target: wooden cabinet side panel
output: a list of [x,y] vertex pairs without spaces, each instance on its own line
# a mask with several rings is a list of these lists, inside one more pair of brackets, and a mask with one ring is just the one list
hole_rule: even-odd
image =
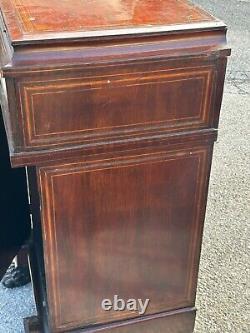
[[48,289],[48,297],[53,329],[57,331],[132,318],[139,315],[135,312],[104,312],[101,308],[101,301],[105,298],[112,298],[116,294],[125,299],[134,298],[151,299],[147,315],[194,305],[201,240],[212,149],[210,145],[200,147],[180,149],[175,151],[153,149],[129,156],[113,156],[98,160],[73,162],[46,167],[39,169],[42,201],[42,221],[44,244],[46,277]]

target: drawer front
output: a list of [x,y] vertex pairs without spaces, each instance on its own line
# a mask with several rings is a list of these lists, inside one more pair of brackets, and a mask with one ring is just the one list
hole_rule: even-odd
[[125,300],[132,299],[151,300],[145,314],[149,315],[190,306],[194,304],[202,229],[204,217],[207,188],[212,151],[211,145],[192,148],[183,148],[175,151],[146,149],[130,156],[101,157],[97,160],[82,161],[39,168],[40,189],[42,197],[42,223],[44,240],[45,266],[49,305],[53,330],[59,331],[96,324],[100,324],[138,317],[138,311],[103,311],[101,304],[104,299],[113,300],[116,295]]
[[112,68],[87,71],[72,77],[52,79],[46,76],[43,80],[22,81],[17,84],[20,97],[20,104],[23,126],[24,144],[26,148],[44,149],[62,146],[85,144],[115,139],[126,139],[143,135],[147,133],[167,131],[173,132],[211,127],[212,119],[212,101],[215,76],[215,69],[214,65],[185,66],[178,68],[169,67],[166,61],[147,65],[119,66]]

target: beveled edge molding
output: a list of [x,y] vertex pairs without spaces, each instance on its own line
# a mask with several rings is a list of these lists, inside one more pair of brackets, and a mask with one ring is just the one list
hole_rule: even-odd
[[120,138],[106,141],[102,143],[91,143],[88,145],[81,145],[73,147],[69,147],[64,149],[48,150],[25,152],[15,152],[11,151],[10,155],[12,167],[31,166],[40,166],[47,165],[53,162],[55,163],[59,160],[68,160],[74,158],[81,158],[83,155],[88,156],[106,153],[121,151],[121,150],[125,151],[143,148],[146,144],[149,148],[156,144],[159,146],[171,145],[173,147],[178,147],[184,143],[193,144],[197,144],[197,142],[209,143],[209,144],[213,143],[217,140],[218,130],[212,128],[210,129],[203,129],[199,130],[174,133],[163,133],[165,132],[157,133],[153,132],[136,139],[134,137],[124,140],[120,140]]
[[[135,43],[134,37],[131,42],[131,38],[124,42],[118,41],[114,45],[111,41],[107,40],[105,45],[99,45],[86,47],[83,42],[71,47],[65,47],[59,43],[56,50],[52,45],[48,45],[44,50],[44,46],[34,45],[32,49],[27,52],[22,48],[16,47],[12,56],[8,63],[2,68],[3,72],[6,77],[12,77],[16,78],[25,76],[28,77],[38,74],[41,76],[52,73],[57,74],[66,73],[71,73],[76,70],[81,71],[86,66],[99,66],[104,65],[109,66],[112,58],[112,64],[120,65],[125,62],[130,63],[137,63],[141,61],[146,61],[149,59],[157,61],[164,59],[175,60],[188,57],[199,58],[201,57],[206,58],[215,59],[227,57],[231,54],[231,50],[227,45],[225,32],[219,30],[212,32],[210,31],[196,32],[186,36],[174,34],[172,35],[163,35],[148,37],[142,36],[142,41]],[[72,59],[70,64],[65,60]],[[53,64],[56,59],[57,65]]]
[[[129,73],[130,77],[126,79],[122,79],[123,74],[97,76],[82,78],[74,78],[38,81],[25,81],[18,84],[23,127],[24,147],[25,150],[35,149],[58,148],[62,148],[69,144],[70,146],[98,142],[114,137],[126,140],[133,136],[139,136],[152,131],[163,130],[171,132],[178,131],[182,131],[186,129],[197,129],[204,128],[209,126],[209,121],[210,109],[214,92],[212,88],[216,74],[214,65],[205,65],[207,66],[178,68],[166,70],[158,70],[146,72]],[[76,89],[83,89],[82,91],[97,89],[101,89],[109,79],[116,84],[123,84],[134,81],[138,78],[138,74],[146,74],[140,84],[167,84],[172,82],[198,79],[202,81],[201,103],[199,112],[197,112],[197,116],[180,118],[162,121],[157,121],[134,124],[115,126],[111,126],[104,128],[97,128],[81,129],[73,131],[61,131],[49,133],[38,134],[36,127],[32,99],[35,94],[43,94],[46,99],[46,94],[57,93],[61,91]],[[98,80],[95,87],[88,88],[90,80]],[[158,82],[159,78],[166,80]]]
[[[48,288],[48,300],[51,314],[52,326],[58,331],[64,331],[73,327],[78,326],[86,325],[86,322],[64,323],[60,321],[60,312],[58,308],[59,300],[58,284],[55,269],[51,270],[50,267],[58,267],[58,262],[56,258],[57,239],[56,238],[54,209],[53,184],[54,178],[70,174],[90,172],[98,170],[110,169],[120,167],[129,167],[135,165],[140,165],[154,163],[158,163],[166,161],[191,158],[197,158],[198,162],[197,173],[197,178],[203,177],[199,187],[196,191],[195,195],[196,199],[199,203],[194,210],[194,216],[192,224],[195,231],[194,240],[198,240],[200,230],[199,225],[201,217],[197,210],[200,209],[201,198],[206,181],[206,161],[209,157],[211,145],[201,145],[190,149],[186,148],[175,150],[165,150],[154,153],[110,158],[101,160],[88,161],[60,164],[56,164],[52,166],[42,167],[38,169],[39,183],[41,198],[42,226],[44,243],[46,280]],[[193,295],[194,281],[191,280],[196,271],[195,260],[196,244],[191,244],[191,249],[189,249],[189,257],[192,262],[189,266],[186,282],[186,295],[173,306],[167,308],[162,303],[162,310],[157,305],[157,312],[171,310],[175,307],[176,309],[192,305],[194,302]],[[119,316],[113,316],[110,321],[121,320],[123,316],[119,313]],[[94,318],[92,319],[100,322],[103,318]],[[123,315],[128,319],[128,312]]]
[[72,37],[75,40],[92,40],[96,38],[114,37],[123,38],[130,35],[131,36],[139,38],[146,35],[149,36],[160,34],[173,34],[179,32],[186,32],[207,31],[226,30],[227,26],[224,22],[219,20],[213,21],[207,21],[183,24],[167,25],[159,25],[124,28],[99,29],[93,30],[89,30],[76,33],[77,32],[38,32],[35,37],[27,32],[23,34],[24,39],[17,39],[13,40],[13,44],[16,45],[35,44],[45,40],[48,44],[52,42],[56,42],[57,40],[64,41],[70,40]]
[[[196,311],[197,311],[195,307],[189,307],[182,309],[171,311],[146,316],[113,323],[109,324],[100,325],[90,328],[82,328],[74,330],[70,330],[70,333],[92,333],[103,332],[110,333],[110,331],[115,332],[115,330],[121,328],[125,326],[139,325],[145,322],[152,321],[156,322],[159,320],[165,319],[167,320],[177,316],[189,316],[194,328],[195,323]],[[43,333],[41,326],[39,322],[39,318],[36,316],[25,318],[24,321],[25,333]]]

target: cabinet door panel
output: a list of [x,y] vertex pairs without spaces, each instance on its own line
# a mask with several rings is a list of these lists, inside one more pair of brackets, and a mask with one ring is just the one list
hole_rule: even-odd
[[139,316],[138,312],[122,311],[103,311],[101,305],[102,299],[113,299],[115,294],[126,300],[131,298],[145,300],[149,298],[150,302],[146,314],[152,314],[194,305],[200,245],[211,156],[211,145],[201,147],[171,151],[153,151],[124,156],[50,166],[39,169],[42,200],[42,210],[46,276],[48,287],[48,297],[53,329],[58,331],[88,325],[110,322]]

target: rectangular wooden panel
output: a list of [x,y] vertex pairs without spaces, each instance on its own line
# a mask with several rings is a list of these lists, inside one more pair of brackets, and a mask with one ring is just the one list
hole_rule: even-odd
[[215,68],[212,64],[208,65],[169,69],[167,63],[160,62],[144,65],[115,67],[116,73],[102,69],[96,72],[95,76],[82,72],[80,76],[65,78],[61,77],[56,80],[46,78],[38,81],[26,81],[18,83],[18,89],[21,100],[21,108],[24,133],[24,144],[26,149],[34,148],[43,149],[68,145],[85,144],[89,142],[100,141],[113,137],[126,139],[132,136],[139,136],[143,133],[162,130],[171,132],[192,129],[207,128],[212,125],[212,114],[211,114],[213,90],[215,82]]
[[150,299],[150,304],[147,311],[147,315],[194,305],[202,227],[204,218],[206,193],[211,159],[211,146],[203,146],[198,148],[182,149],[175,151],[146,151],[128,156],[119,157],[57,165],[41,168],[39,172],[40,176],[46,275],[52,328],[56,331],[132,318],[138,316],[138,312],[129,312],[103,311],[100,304],[104,298],[113,299],[115,294],[126,300],[131,298]]

